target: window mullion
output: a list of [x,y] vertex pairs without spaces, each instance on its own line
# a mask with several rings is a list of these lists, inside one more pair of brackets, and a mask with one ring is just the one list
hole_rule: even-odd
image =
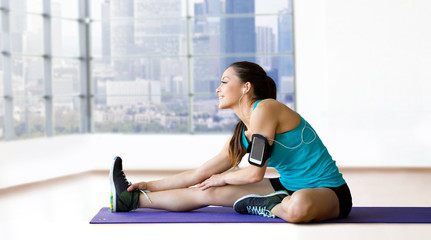
[[80,54],[80,117],[80,133],[87,133],[92,131],[92,123],[91,119],[92,114],[91,109],[92,104],[91,103],[91,86],[90,45],[90,39],[89,4],[87,0],[79,0],[79,32]]
[[2,0],[2,35],[3,47],[2,51],[3,65],[3,87],[4,91],[3,95],[4,101],[4,126],[5,140],[13,140],[15,137],[14,131],[13,114],[13,102],[12,79],[11,55],[10,36],[10,29],[9,6],[9,0]]
[[51,15],[51,0],[43,0],[43,25],[44,63],[44,92],[45,114],[45,136],[49,137],[53,136],[54,123],[53,122],[53,111],[52,88],[52,43],[51,38],[52,34],[51,25],[52,20]]
[[[189,110],[189,114],[188,129],[189,133],[194,133],[193,112],[193,103],[194,95],[193,97],[194,92],[193,85],[193,69],[192,52],[191,47],[192,43],[191,32],[191,18],[188,7],[186,7],[186,34],[187,56],[187,64],[188,86],[188,96]],[[186,0],[186,6],[189,6],[189,0]]]

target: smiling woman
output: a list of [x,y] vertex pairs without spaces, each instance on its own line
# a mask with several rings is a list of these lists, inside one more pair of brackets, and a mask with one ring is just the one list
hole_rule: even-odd
[[[350,190],[332,158],[314,130],[300,115],[276,100],[276,86],[274,82],[258,64],[247,62],[235,62],[226,69],[221,78],[221,83],[217,90],[219,97],[219,108],[232,110],[240,120],[232,136],[218,154],[197,168],[160,180],[130,184],[123,171],[121,157],[115,157],[110,173],[111,189],[111,212],[125,212],[134,210],[139,207],[153,208],[174,211],[187,211],[210,205],[233,206],[237,212],[245,214],[256,214],[268,217],[279,217],[290,222],[308,222],[347,217],[350,212],[352,205]],[[233,171],[239,164],[249,146],[251,146],[250,163],[248,167]],[[267,166],[273,167],[278,170],[279,178],[264,178]],[[260,152],[264,153],[260,159],[256,158],[253,149],[258,148],[256,137],[263,141]]]

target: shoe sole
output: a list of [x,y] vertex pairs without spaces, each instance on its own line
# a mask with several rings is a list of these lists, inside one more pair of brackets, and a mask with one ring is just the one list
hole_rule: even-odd
[[244,199],[252,197],[263,198],[274,196],[280,194],[286,194],[284,195],[289,196],[289,194],[287,192],[283,191],[277,191],[270,194],[266,195],[264,195],[252,194],[244,196],[239,199],[233,204],[233,208],[235,208],[235,205],[242,200],[244,200]]
[[117,196],[115,187],[114,182],[114,178],[113,173],[115,164],[117,157],[115,157],[110,170],[110,177],[111,195],[110,203],[111,205],[111,212],[116,212],[117,210]]

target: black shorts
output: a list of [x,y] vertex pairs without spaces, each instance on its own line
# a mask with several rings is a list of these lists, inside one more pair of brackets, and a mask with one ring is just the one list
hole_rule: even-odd
[[[347,184],[344,184],[338,187],[326,187],[334,191],[337,196],[339,201],[340,213],[338,217],[339,218],[344,218],[348,216],[352,208],[352,199],[351,195],[350,190]],[[287,189],[282,185],[279,179],[280,178],[271,178],[269,179],[275,191],[284,190],[288,192],[290,196],[291,195],[295,192]]]

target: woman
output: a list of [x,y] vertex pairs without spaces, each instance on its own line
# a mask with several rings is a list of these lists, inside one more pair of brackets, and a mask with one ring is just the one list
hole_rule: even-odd
[[[268,217],[279,217],[289,222],[310,222],[346,217],[350,212],[352,204],[349,188],[327,150],[313,129],[300,115],[276,100],[276,86],[274,82],[259,65],[248,62],[237,62],[228,67],[221,78],[221,83],[217,90],[220,109],[232,109],[240,120],[232,136],[217,155],[196,169],[183,172],[179,174],[159,180],[129,184],[122,170],[121,158],[117,157],[111,170],[111,208],[112,212],[123,211],[130,211],[140,207],[163,209],[171,211],[187,211],[210,205],[231,206],[239,213],[256,214]],[[259,149],[253,140],[258,137],[265,142],[261,150],[266,153],[259,163],[237,170],[227,171],[238,166],[248,147]],[[264,177],[267,166],[275,167],[280,174],[279,178],[268,179]]]

